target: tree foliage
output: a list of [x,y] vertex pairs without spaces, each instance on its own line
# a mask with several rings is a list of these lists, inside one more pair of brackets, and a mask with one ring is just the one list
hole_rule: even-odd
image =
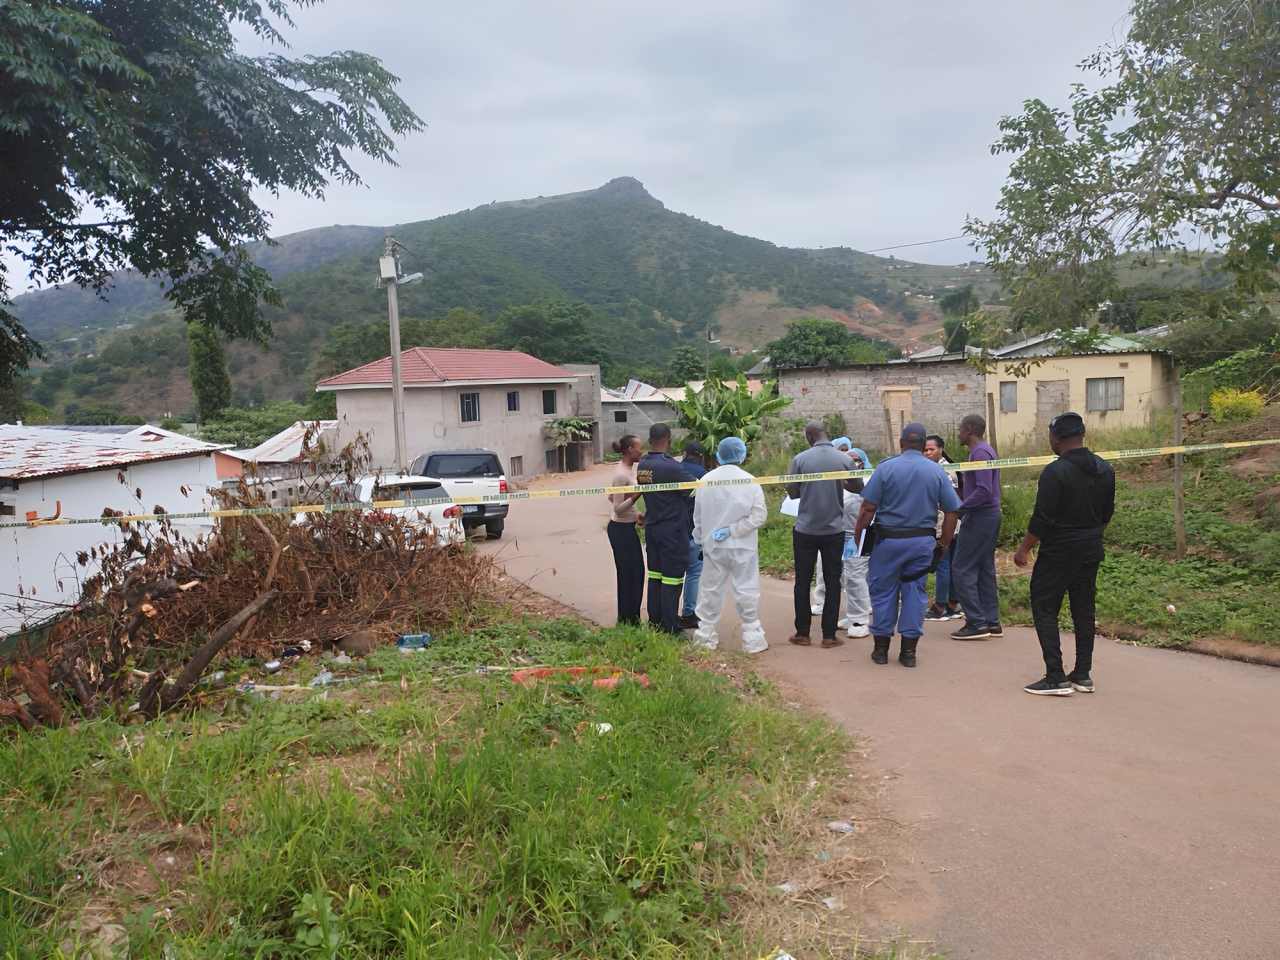
[[668,365],[667,378],[667,383],[671,385],[683,385],[689,381],[704,379],[707,371],[707,362],[705,356],[699,354],[698,349],[691,344],[686,343],[678,346],[672,359]]
[[[347,158],[354,151],[392,164],[393,136],[422,129],[422,122],[394,92],[397,81],[374,57],[351,51],[319,57],[247,56],[237,51],[233,28],[247,28],[262,39],[284,48],[284,37],[260,3],[245,0],[4,0],[0,28],[0,243],[26,262],[32,279],[44,285],[72,282],[101,291],[109,285],[112,272],[129,266],[168,283],[167,295],[191,320],[208,324],[228,335],[265,342],[271,331],[260,304],[280,303],[267,274],[242,251],[244,241],[266,238],[270,216],[254,199],[255,192],[288,190],[320,198],[331,181],[357,184],[361,179]],[[0,332],[9,354],[25,345],[11,318]],[[265,4],[275,21],[292,26],[286,0]],[[8,289],[0,273],[0,299]]]
[[199,418],[202,423],[217,419],[232,402],[232,386],[221,335],[216,329],[202,322],[192,322],[187,329],[191,348],[189,373]]
[[589,363],[600,362],[606,357],[592,335],[589,325],[594,312],[588,303],[563,300],[551,300],[510,308],[499,319],[503,347],[526,353],[550,363]]
[[973,283],[968,283],[942,296],[938,302],[945,317],[954,317],[963,316],[978,310],[981,304],[980,298],[975,292]]
[[671,401],[678,414],[678,425],[689,432],[689,436],[702,442],[709,451],[725,437],[736,436],[750,445],[761,438],[761,420],[791,404],[794,398],[777,396],[775,380],[767,381],[754,396],[750,393],[745,375],[739,374],[734,385],[729,387],[716,380],[706,381],[700,394],[687,387],[685,399]]
[[1029,99],[1021,115],[1000,120],[1001,138],[991,150],[1015,157],[993,221],[969,220],[966,228],[1006,284],[1019,323],[1038,330],[1074,326],[1113,291],[1118,252],[1199,245],[1220,247],[1225,255],[1221,268],[1235,280],[1232,294],[1207,299],[1210,312],[1238,297],[1277,289],[1276,265],[1280,258],[1280,114],[1280,21],[1275,0],[1132,0],[1127,37],[1101,50],[1081,65],[1106,82],[1095,91],[1076,84],[1067,110]]
[[788,322],[785,336],[766,345],[774,370],[786,367],[799,367],[883,362],[886,358],[885,354],[864,338],[854,339],[842,322],[816,317]]

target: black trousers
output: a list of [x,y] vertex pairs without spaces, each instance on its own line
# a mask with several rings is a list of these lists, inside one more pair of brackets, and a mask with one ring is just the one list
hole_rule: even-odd
[[644,526],[649,586],[647,607],[650,624],[673,634],[679,633],[680,602],[689,556],[690,529],[684,523],[665,523]]
[[607,526],[608,537],[613,551],[617,577],[617,623],[635,625],[641,624],[640,614],[645,582],[645,561],[635,523],[625,523],[611,520]]
[[795,573],[794,600],[796,634],[809,636],[812,623],[812,613],[810,603],[810,589],[818,563],[821,557],[821,571],[826,591],[821,619],[822,639],[834,639],[837,631],[842,591],[840,581],[843,563],[842,557],[845,541],[843,532],[822,536],[808,535],[793,530],[793,550]]
[[1097,557],[1100,551],[1081,549],[1070,551],[1046,551],[1042,549],[1035,562],[1030,583],[1031,610],[1046,667],[1046,676],[1052,682],[1060,683],[1068,679],[1064,669],[1058,618],[1064,595],[1068,596],[1075,635],[1076,653],[1074,676],[1086,676],[1091,672],[1095,637],[1095,609],[1096,579],[1100,560],[1081,557]]

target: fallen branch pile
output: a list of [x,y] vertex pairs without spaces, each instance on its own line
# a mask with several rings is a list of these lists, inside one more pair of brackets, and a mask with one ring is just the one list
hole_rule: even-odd
[[[87,578],[80,606],[52,629],[46,660],[32,660],[11,670],[31,701],[27,708],[13,700],[0,700],[0,716],[30,730],[34,725],[59,726],[70,716],[97,717],[111,705],[120,713],[136,700],[138,712],[151,718],[184,702],[218,654],[271,658],[304,639],[320,643],[373,624],[416,631],[472,622],[479,614],[492,576],[492,561],[462,546],[438,544],[433,533],[413,529],[394,516],[371,510],[308,514],[306,522],[291,523],[291,515],[224,518],[211,540],[195,543],[176,537],[166,521],[129,529],[122,545],[104,556],[81,554],[81,567],[98,572]],[[252,487],[243,485],[232,504],[260,506]]]

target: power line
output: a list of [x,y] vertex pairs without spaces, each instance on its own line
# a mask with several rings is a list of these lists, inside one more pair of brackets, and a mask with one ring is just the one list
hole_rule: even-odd
[[956,236],[934,240],[902,244],[860,251],[858,252],[867,253],[875,253],[884,251],[933,244],[966,238],[964,234]]

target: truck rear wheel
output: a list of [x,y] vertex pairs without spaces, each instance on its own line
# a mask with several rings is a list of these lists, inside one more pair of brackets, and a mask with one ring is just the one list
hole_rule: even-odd
[[503,536],[505,524],[505,519],[488,520],[485,525],[486,529],[487,537],[491,539],[499,539]]

